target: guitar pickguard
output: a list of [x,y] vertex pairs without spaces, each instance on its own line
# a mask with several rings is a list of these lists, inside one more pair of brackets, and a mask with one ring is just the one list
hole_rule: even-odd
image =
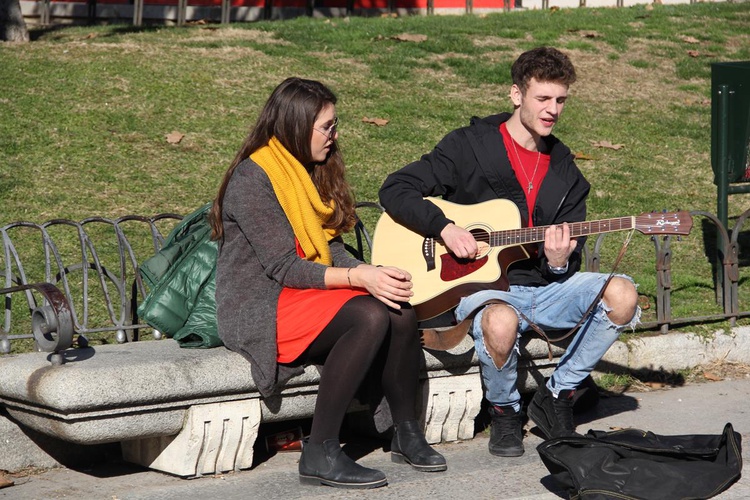
[[441,256],[441,265],[440,276],[441,280],[445,282],[454,281],[469,275],[476,271],[485,265],[488,260],[487,256],[477,259],[457,259],[454,254],[446,253]]

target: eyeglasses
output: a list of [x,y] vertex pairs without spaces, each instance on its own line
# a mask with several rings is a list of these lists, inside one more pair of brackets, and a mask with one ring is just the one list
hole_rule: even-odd
[[327,136],[328,140],[334,141],[333,140],[337,130],[338,121],[338,117],[334,117],[332,125],[326,129],[320,129],[313,127],[315,131],[317,131]]

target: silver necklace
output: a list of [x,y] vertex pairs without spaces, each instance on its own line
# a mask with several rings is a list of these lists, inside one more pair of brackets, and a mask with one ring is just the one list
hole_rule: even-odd
[[535,166],[531,177],[530,179],[528,175],[516,147],[516,141],[511,137],[510,137],[516,156],[518,160],[520,169],[523,173],[528,183],[527,188],[527,193],[530,193],[534,188],[533,184],[533,180],[537,172],[538,166],[540,161],[541,153],[539,150]]

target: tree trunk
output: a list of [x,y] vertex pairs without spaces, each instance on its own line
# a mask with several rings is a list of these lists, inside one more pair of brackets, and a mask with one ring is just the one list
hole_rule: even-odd
[[25,22],[21,11],[20,0],[0,0],[0,41],[21,42],[29,42],[29,36]]

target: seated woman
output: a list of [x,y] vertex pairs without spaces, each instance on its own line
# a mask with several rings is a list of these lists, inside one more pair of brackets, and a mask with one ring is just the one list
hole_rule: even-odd
[[257,387],[265,397],[273,394],[306,363],[323,365],[310,436],[304,442],[299,466],[300,482],[350,488],[372,488],[388,484],[384,473],[358,465],[342,452],[338,435],[347,409],[370,367],[380,367],[382,388],[393,417],[392,461],[409,464],[421,471],[446,471],[446,459],[428,445],[415,417],[421,349],[414,312],[408,305],[411,285],[409,272],[393,267],[375,267],[352,258],[345,249],[340,234],[351,229],[355,222],[353,194],[345,179],[345,167],[337,145],[336,96],[320,82],[289,77],[275,89],[225,175],[210,213],[212,238],[219,241],[216,294],[219,334],[226,346],[248,358]]

